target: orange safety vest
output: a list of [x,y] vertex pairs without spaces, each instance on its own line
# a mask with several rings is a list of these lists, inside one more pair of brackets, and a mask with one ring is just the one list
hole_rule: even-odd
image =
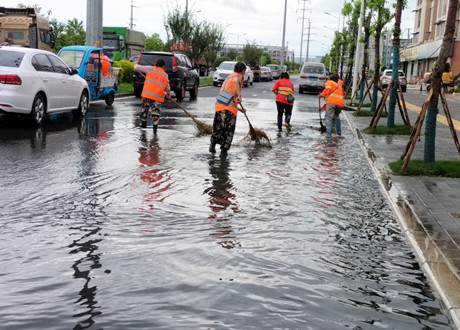
[[168,80],[168,76],[164,70],[161,67],[155,66],[151,67],[146,77],[142,93],[141,92],[141,97],[151,99],[156,101],[163,102],[165,97],[165,90],[169,82]]
[[234,85],[234,79],[236,76],[239,80],[240,78],[236,72],[233,72],[228,76],[222,84],[220,91],[224,90],[234,95],[235,96],[231,102],[227,105],[218,101],[216,98],[215,103],[215,112],[220,111],[227,110],[231,111],[236,117],[238,112],[237,107],[237,103],[236,98],[238,94]]
[[340,106],[344,106],[344,103],[343,90],[341,85],[337,83],[332,80],[327,80],[325,84],[325,88],[324,89],[320,95],[325,97],[325,102],[328,103],[333,103]]
[[292,82],[288,79],[286,78],[282,78],[277,81],[273,87],[272,91],[277,91],[277,93],[275,101],[285,103],[291,105],[294,103],[292,102],[287,102],[286,97],[287,95],[292,94],[294,93],[293,86]]

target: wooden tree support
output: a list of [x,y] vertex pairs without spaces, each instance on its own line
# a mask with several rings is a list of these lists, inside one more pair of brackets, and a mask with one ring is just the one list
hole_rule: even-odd
[[[369,126],[371,127],[371,133],[374,131],[380,119],[382,111],[385,106],[386,110],[386,101],[390,92],[390,86],[392,86],[394,79],[393,81],[393,77],[386,89],[383,96],[379,103],[378,107],[374,114],[372,118]],[[398,94],[396,95],[397,99],[398,108],[399,108],[402,119],[405,125],[409,128],[411,127],[409,118],[405,104],[404,98],[401,86],[398,79]]]
[[[421,112],[420,113],[415,124],[415,126],[405,150],[404,154],[399,158],[404,160],[401,171],[405,170],[415,147],[415,145],[418,140],[426,113],[427,108],[433,94],[433,88],[431,88],[425,101],[422,106]],[[448,106],[443,89],[441,88],[440,92],[440,96],[443,107],[452,136],[458,152],[460,155],[460,144],[457,135]]]

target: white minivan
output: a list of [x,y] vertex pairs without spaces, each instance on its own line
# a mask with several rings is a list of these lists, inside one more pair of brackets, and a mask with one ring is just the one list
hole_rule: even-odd
[[305,62],[302,67],[300,72],[299,87],[299,94],[303,93],[303,91],[312,91],[316,92],[324,90],[324,85],[328,77],[326,68],[324,64],[317,62]]

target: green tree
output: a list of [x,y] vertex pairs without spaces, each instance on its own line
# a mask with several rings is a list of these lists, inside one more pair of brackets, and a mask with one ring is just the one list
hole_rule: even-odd
[[59,50],[63,47],[71,45],[85,45],[86,33],[83,27],[83,21],[78,21],[77,17],[71,20],[68,20],[67,24],[60,23],[55,19],[53,19],[49,22],[53,29],[55,36],[55,51]]
[[232,60],[235,61],[238,55],[238,54],[236,50],[232,50],[228,51],[225,55],[226,56]]
[[205,58],[205,55],[212,54],[216,56],[219,51],[223,48],[224,44],[224,29],[219,25],[207,22],[206,20],[201,22],[195,22],[193,25],[193,29],[190,42],[190,48],[187,48],[185,51],[191,58],[196,60],[201,58]]
[[374,23],[371,28],[373,33],[375,42],[374,43],[374,56],[375,60],[374,65],[374,73],[372,79],[372,87],[373,85],[372,96],[371,111],[375,111],[377,107],[378,95],[378,91],[380,68],[380,46],[381,32],[385,26],[390,21],[391,17],[389,9],[384,7],[385,3],[385,0],[370,0],[369,5],[373,8],[377,10],[377,17]]
[[243,54],[243,60],[245,63],[249,63],[252,59],[258,59],[259,65],[263,65],[260,62],[260,58],[261,58],[264,52],[263,51],[260,47],[256,45],[255,41],[251,44],[249,44],[249,43],[244,46],[242,56]]
[[150,36],[147,36],[146,41],[145,48],[146,50],[163,51],[165,46],[165,44],[161,39],[158,33],[155,33]]
[[222,26],[205,21],[199,22],[195,19],[193,11],[182,11],[178,5],[172,10],[171,10],[165,18],[164,23],[167,34],[168,41],[166,43],[166,47],[176,46],[193,60],[204,58],[210,65],[216,58],[218,53],[222,48],[224,44],[224,30]]

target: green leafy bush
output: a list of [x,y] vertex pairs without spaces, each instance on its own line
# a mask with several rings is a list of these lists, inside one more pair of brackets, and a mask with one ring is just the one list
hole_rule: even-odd
[[134,71],[134,62],[132,62],[128,60],[119,60],[121,61],[116,61],[111,65],[114,67],[120,67],[121,69],[119,73],[118,81],[121,83],[122,82],[132,83],[132,79]]

